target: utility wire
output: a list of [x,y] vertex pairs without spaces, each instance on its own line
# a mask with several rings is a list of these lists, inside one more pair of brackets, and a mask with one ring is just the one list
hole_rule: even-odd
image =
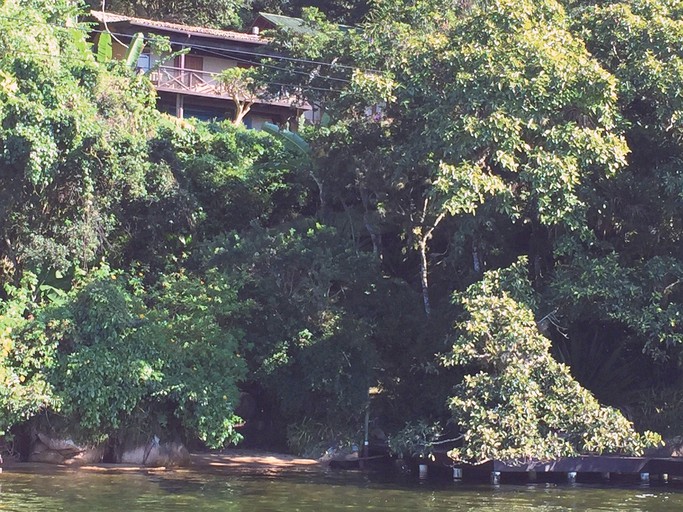
[[[215,50],[204,50],[208,53],[240,62],[262,67],[274,69],[305,76],[312,76],[310,71],[299,70],[287,68],[252,60],[240,58],[230,54],[232,50],[216,47],[202,46],[202,48],[215,48]],[[20,51],[14,51],[11,53],[27,56],[48,57],[57,58],[64,61],[88,63],[94,62],[89,59],[80,59],[73,57],[68,57],[61,54],[55,54],[51,53],[34,51],[30,52]],[[350,80],[341,78],[322,75],[317,75],[319,79],[341,82],[347,84],[352,82]],[[306,85],[305,88],[309,90],[315,90],[337,92],[342,92],[341,90],[332,88],[323,88]],[[28,21],[0,15],[0,19],[4,19],[28,23]],[[61,29],[68,30],[68,28],[56,25],[51,25]],[[144,37],[147,42],[152,39]],[[94,31],[101,33],[107,32],[105,31]],[[272,82],[265,82],[272,85]],[[301,86],[299,83],[295,85]]]
[[[41,52],[15,51],[11,54],[16,55],[28,56],[49,57],[54,58],[60,61],[81,63],[86,64],[92,64],[96,62],[93,55],[92,59],[80,58]],[[287,84],[278,82],[264,81],[263,84],[284,87],[300,87],[307,90],[314,90],[328,92],[341,93],[345,91],[339,89],[318,87],[296,84]],[[191,72],[194,70],[186,69],[186,72]]]
[[124,43],[111,33],[107,24],[106,17],[106,0],[102,0],[101,5],[101,11],[104,19],[103,20],[103,24],[105,28],[105,30],[111,34],[115,41],[116,41],[120,44],[126,48],[130,47]]
[[[302,71],[285,68],[273,65],[241,58],[226,54],[232,52],[229,50],[223,50],[227,53],[209,50],[204,50],[205,52],[222,57],[228,57],[239,62],[248,63],[259,66],[283,71],[295,74],[299,74],[311,77],[311,71]],[[323,79],[345,83],[351,83],[351,80],[323,75],[318,74],[317,77]]]
[[[275,55],[266,54],[236,50],[206,45],[199,45],[191,43],[173,43],[179,44],[185,47],[200,49],[208,53],[240,62],[247,63],[258,66],[310,77],[316,70],[309,71],[287,68],[275,65],[237,57],[233,55],[234,53],[271,58],[285,59],[289,61],[316,64],[321,64],[329,66],[337,66],[342,68],[357,69],[347,66],[339,65],[317,61],[311,61],[303,59],[297,59]],[[334,81],[349,84],[351,80],[344,78],[318,74],[314,76],[323,80]],[[90,32],[111,34],[116,40],[120,42],[116,36],[133,37],[129,34],[115,33],[105,30],[90,30]],[[0,18],[17,21],[26,22],[26,20],[19,20],[15,18],[0,16]],[[57,25],[51,25],[61,29],[68,30],[68,28]],[[143,37],[144,41],[149,42],[153,38]],[[34,55],[41,55],[35,51]]]
[[[277,59],[300,63],[329,66],[344,69],[361,69],[340,64],[289,57],[273,54],[268,54],[235,49],[229,49],[216,46],[191,43],[176,43],[175,44],[191,48],[199,49],[211,54],[258,66],[311,77],[316,70],[309,71],[286,68],[257,61],[235,57],[234,53],[272,59]],[[57,57],[63,60],[75,61],[79,59],[65,57],[47,53],[33,52],[18,52],[24,55],[30,55],[52,57]],[[89,33],[109,33],[122,44],[116,37],[133,37],[129,34],[120,33],[107,30],[89,29]],[[311,90],[342,93],[341,89],[327,88],[296,84],[300,87]],[[345,83],[352,83],[348,79],[317,74],[317,78]],[[19,18],[0,15],[2,19],[25,23],[30,22]],[[68,28],[52,23],[45,23],[59,29],[68,30]],[[287,85],[266,81],[265,83],[271,85]],[[143,36],[143,40],[148,42],[153,39]],[[81,62],[90,63],[90,60],[80,59]],[[377,72],[369,69],[364,71]]]
[[[192,43],[181,43],[171,41],[171,44],[179,45],[188,48],[209,51],[217,51],[226,52],[232,54],[239,54],[271,59],[277,59],[306,64],[321,66],[336,67],[341,69],[356,70],[379,73],[379,71],[367,69],[363,69],[351,66],[333,63],[329,63],[322,61],[315,61],[290,57],[274,54],[261,53],[245,50],[222,48],[222,47]],[[99,33],[103,33],[107,32],[113,36],[126,37],[133,37],[129,34],[109,32],[105,30],[100,30],[94,29],[89,32]],[[150,41],[149,37],[143,37],[144,41]],[[278,68],[285,70],[287,68]]]
[[[291,57],[269,53],[264,53],[245,50],[223,48],[210,45],[204,45],[192,43],[175,43],[191,48],[215,50],[247,55],[258,57],[275,59],[296,62],[306,64],[317,65],[343,69],[354,70],[371,73],[382,73],[382,71],[370,68],[363,68],[341,64]],[[94,29],[82,29],[89,33],[108,33],[113,36],[124,37],[133,37],[132,35],[108,30]],[[32,26],[30,21],[15,17],[0,15],[0,19],[19,22]],[[63,30],[69,30],[69,28],[58,24],[45,21],[46,24]],[[150,38],[144,36],[144,40],[150,41]],[[155,27],[146,27],[151,31]]]

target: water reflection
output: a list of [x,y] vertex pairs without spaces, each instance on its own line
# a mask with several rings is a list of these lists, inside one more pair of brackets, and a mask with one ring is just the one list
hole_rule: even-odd
[[675,486],[618,488],[577,484],[570,486],[547,484],[484,486],[473,486],[465,483],[451,484],[424,482],[420,484],[412,480],[390,481],[379,476],[354,473],[281,473],[277,476],[258,474],[203,474],[192,471],[143,474],[96,474],[72,471],[56,471],[48,474],[0,473],[0,510],[21,512],[64,511],[187,511],[196,512],[217,510],[230,512],[309,511],[359,510],[397,512],[426,510],[431,511],[454,511],[555,512],[575,510],[586,511],[644,511],[658,512],[683,510],[683,492]]

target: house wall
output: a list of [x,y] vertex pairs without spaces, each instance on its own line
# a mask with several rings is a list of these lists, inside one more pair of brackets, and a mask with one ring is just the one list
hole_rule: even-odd
[[207,72],[218,73],[226,69],[237,66],[237,62],[233,60],[220,58],[216,57],[204,57],[204,66],[203,70]]
[[[234,106],[231,100],[169,91],[157,92],[157,106],[161,111],[174,115],[178,115],[177,108],[178,94],[182,94],[183,102],[183,116],[207,120],[215,119],[220,120],[233,118]],[[263,104],[256,104],[243,121],[248,128],[260,130],[266,122],[283,123],[294,113],[288,107]],[[242,65],[240,61],[194,52],[186,54],[202,58],[202,71],[209,73],[219,73],[226,69]],[[140,60],[138,64],[143,71],[147,72],[159,66],[175,67],[173,58],[164,60],[158,55],[147,53],[150,48],[145,48],[148,59],[148,68],[146,59]],[[127,48],[114,40],[112,44],[112,57],[121,60],[125,59]]]
[[[202,56],[203,60],[203,71],[211,73],[218,73],[228,68],[237,66],[237,61],[218,57]],[[157,65],[161,60],[158,55],[151,55],[151,66]],[[160,65],[173,67],[173,59],[162,61]],[[191,53],[192,56],[197,54]]]

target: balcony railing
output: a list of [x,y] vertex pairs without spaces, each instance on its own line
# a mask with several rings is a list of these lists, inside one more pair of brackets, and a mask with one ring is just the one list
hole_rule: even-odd
[[[194,95],[213,97],[229,100],[233,99],[231,95],[227,93],[217,78],[219,73],[167,66],[161,66],[150,73],[150,79],[158,90],[169,91]],[[295,103],[295,97],[286,94],[282,94],[277,97],[265,96],[259,99],[258,103],[290,107]]]

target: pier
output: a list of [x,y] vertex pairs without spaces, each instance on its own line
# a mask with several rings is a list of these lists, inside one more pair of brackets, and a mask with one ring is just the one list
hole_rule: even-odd
[[608,481],[647,482],[667,482],[671,479],[683,479],[683,457],[631,457],[609,456],[584,456],[561,458],[556,460],[546,461],[533,460],[513,463],[497,460],[493,460],[478,464],[465,464],[456,462],[448,458],[445,453],[438,453],[434,460],[427,463],[427,474],[450,475],[456,480],[477,481],[489,481],[494,484],[506,483],[541,482],[604,482]]

